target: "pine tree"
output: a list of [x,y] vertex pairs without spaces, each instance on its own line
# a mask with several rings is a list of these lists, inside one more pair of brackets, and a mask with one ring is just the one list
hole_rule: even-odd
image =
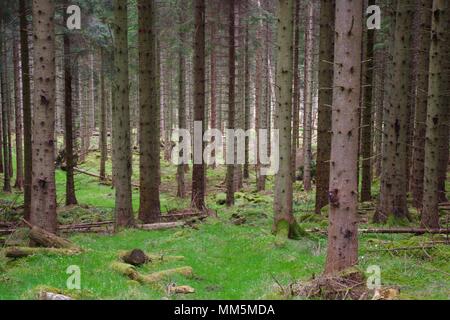
[[128,227],[134,225],[134,219],[132,207],[131,173],[132,169],[131,154],[130,127],[129,92],[128,49],[128,42],[127,27],[128,23],[127,14],[127,0],[113,0],[114,22],[114,27],[113,31],[115,43],[114,50],[114,100],[112,116],[113,126],[112,144],[113,148],[113,162],[115,194],[115,218],[116,228]]
[[336,0],[334,64],[334,81],[332,120],[332,130],[329,197],[330,206],[329,211],[328,245],[325,270],[328,274],[339,271],[356,264],[358,260],[357,209],[358,197],[356,175],[358,152],[359,118],[358,114],[360,93],[362,22],[362,1]]
[[55,37],[54,22],[55,4],[53,0],[33,1],[32,13],[33,17],[34,51],[34,94],[32,135],[33,139],[32,150],[32,161],[33,165],[32,176],[32,186],[30,220],[32,224],[40,227],[55,234],[57,227],[55,174],[54,150],[55,146],[54,126],[55,120],[55,95],[56,91],[55,80]]

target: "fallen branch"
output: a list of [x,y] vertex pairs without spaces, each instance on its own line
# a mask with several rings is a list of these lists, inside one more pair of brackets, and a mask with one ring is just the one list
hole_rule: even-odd
[[22,220],[25,224],[31,228],[29,235],[30,239],[36,243],[47,248],[51,247],[56,248],[65,248],[69,249],[82,250],[80,248],[70,241],[66,239],[60,237],[41,228],[37,226],[34,226],[24,219]]
[[31,247],[11,247],[5,249],[4,252],[6,257],[15,259],[30,256],[35,254],[58,255],[67,255],[65,256],[75,255],[81,253],[82,251],[78,249],[56,248]]
[[361,233],[385,233],[400,234],[407,233],[419,235],[422,234],[450,234],[450,229],[443,229],[445,228],[437,229],[415,228],[369,228],[367,229],[359,229],[358,232]]
[[135,267],[129,264],[120,262],[114,262],[110,265],[113,270],[126,276],[133,280],[137,281],[143,284],[152,284],[174,275],[181,275],[189,277],[193,275],[192,267],[188,266],[165,270],[153,273],[149,275],[143,275],[137,271]]
[[[368,228],[366,229],[358,229],[358,233],[363,234],[377,233],[382,234],[413,234],[417,235],[426,234],[450,234],[450,229],[443,229],[445,228],[437,229],[413,228]],[[327,230],[325,229],[314,228],[304,230],[309,233],[316,233],[327,234]]]
[[[102,177],[98,174],[94,173],[74,167],[73,170],[76,172],[93,177],[100,179],[102,179]],[[105,176],[103,182],[107,182],[112,183],[112,181],[109,177]],[[140,187],[139,184],[133,183],[131,183],[132,186],[136,188],[138,188]]]
[[79,224],[63,225],[59,226],[59,230],[63,231],[67,230],[78,229],[76,230],[83,229],[88,229],[96,227],[100,227],[114,224],[114,221],[100,221],[102,222],[83,223]]
[[142,224],[135,226],[139,229],[148,230],[162,230],[180,227],[184,225],[186,223],[182,222],[166,222],[162,223]]

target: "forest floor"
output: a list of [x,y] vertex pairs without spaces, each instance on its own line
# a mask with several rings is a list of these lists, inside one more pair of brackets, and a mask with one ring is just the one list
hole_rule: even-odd
[[[218,212],[218,218],[209,218],[195,228],[185,227],[176,229],[156,231],[126,230],[117,234],[80,233],[70,234],[70,239],[87,251],[74,256],[61,256],[37,255],[15,260],[8,260],[0,252],[0,299],[35,299],[38,288],[51,287],[66,292],[67,268],[72,265],[79,266],[81,271],[81,291],[71,292],[79,299],[258,299],[275,298],[280,285],[286,286],[300,280],[305,281],[322,272],[326,256],[327,238],[322,232],[312,232],[301,240],[278,241],[271,233],[272,215],[272,177],[267,180],[267,193],[256,194],[253,175],[242,191],[236,194],[236,206],[227,209],[223,204],[225,168],[208,170],[208,207]],[[400,299],[450,299],[450,246],[438,245],[430,249],[390,251],[393,248],[411,246],[442,238],[442,236],[421,236],[382,234],[360,234],[359,239],[359,267],[364,271],[371,265],[380,266],[382,285],[400,287]],[[77,196],[80,206],[69,208],[60,208],[58,219],[61,224],[111,220],[114,204],[114,190],[108,185],[100,184],[96,178],[76,173]],[[149,253],[184,256],[184,261],[150,263],[138,269],[144,274],[173,267],[192,266],[195,277],[174,276],[156,286],[142,285],[113,271],[109,266],[117,259],[119,251],[139,248]],[[295,215],[303,228],[325,230],[327,225],[326,213],[322,216],[313,214],[314,206],[314,192],[304,193],[300,182],[295,183],[294,205]],[[161,207],[164,213],[188,207],[189,201],[176,198],[175,166],[162,161]],[[22,203],[22,193],[0,194],[0,221],[17,219],[20,213],[13,208]],[[195,293],[169,295],[165,289],[170,282],[195,288]],[[65,182],[65,172],[58,170],[56,175],[59,206],[64,204]],[[92,152],[80,168],[98,173],[99,153]],[[361,204],[361,228],[367,227],[372,215],[373,203]],[[138,190],[133,191],[133,207],[137,211],[139,200]],[[133,175],[134,182],[138,183],[138,172]],[[373,191],[376,196],[378,187],[375,183]],[[417,212],[411,209],[411,213],[417,218]],[[133,167],[138,168],[136,156]],[[232,217],[237,214],[239,223]],[[190,180],[190,170],[185,176]],[[106,170],[111,171],[110,161]]]

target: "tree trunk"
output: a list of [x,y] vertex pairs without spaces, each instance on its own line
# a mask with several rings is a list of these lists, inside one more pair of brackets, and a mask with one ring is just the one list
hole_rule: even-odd
[[54,153],[55,143],[54,131],[55,113],[55,34],[54,25],[55,3],[51,0],[34,1],[32,9],[33,17],[34,51],[34,80],[33,129],[32,160],[33,164],[32,179],[31,211],[30,223],[52,233],[56,233],[57,227],[56,200],[55,171]]
[[[186,122],[186,83],[185,79],[186,75],[186,61],[184,52],[186,44],[186,38],[185,33],[181,27],[185,22],[184,16],[185,10],[185,0],[181,0],[179,1],[181,8],[179,15],[179,19],[180,29],[179,34],[180,48],[178,54],[179,65],[178,86],[178,96],[179,102],[178,119],[178,123],[179,129],[187,129]],[[182,163],[177,166],[177,197],[184,198],[186,195],[185,170],[186,164]],[[179,142],[181,142],[183,138],[179,138]],[[183,153],[178,156],[182,157]]]
[[313,92],[313,73],[314,51],[314,14],[315,6],[313,2],[309,2],[307,26],[306,30],[305,59],[304,74],[305,80],[304,97],[304,143],[303,147],[304,167],[303,176],[304,190],[307,191],[311,190],[311,173],[312,151],[311,149],[312,145],[312,114]]
[[424,186],[423,205],[421,219],[421,225],[425,228],[439,228],[439,195],[438,191],[439,181],[439,162],[441,158],[440,154],[443,143],[448,144],[448,132],[445,138],[441,127],[448,126],[447,118],[448,110],[448,101],[446,95],[448,88],[448,84],[446,71],[448,66],[446,47],[450,38],[448,34],[450,18],[450,9],[446,0],[434,0],[432,11],[432,29],[429,66],[429,81],[428,90],[429,96],[427,110],[425,146],[424,177]]
[[300,19],[300,12],[301,0],[295,0],[295,17],[294,21],[295,25],[294,36],[294,49],[293,84],[293,107],[292,126],[293,124],[292,135],[293,140],[292,143],[292,153],[291,157],[292,163],[292,174],[295,182],[296,176],[296,158],[297,150],[299,146],[299,131],[300,121],[299,117],[300,107],[300,86],[299,63],[300,27],[301,22]]
[[16,139],[15,143],[16,149],[16,178],[14,186],[16,188],[19,190],[23,189],[24,180],[23,173],[23,147],[22,124],[22,108],[21,85],[20,60],[19,44],[19,40],[16,31],[14,31],[13,48],[14,79],[15,109],[15,135]]
[[[73,132],[73,122],[72,99],[72,70],[71,47],[69,31],[65,30],[63,37],[64,74],[65,108],[64,107],[65,116],[64,114],[65,122],[65,145],[66,167],[66,205],[70,205],[77,204],[77,201],[75,193],[74,176],[74,166],[76,166],[73,143],[74,139]],[[68,1],[66,0],[64,5],[68,6]],[[65,14],[65,20],[69,17]]]
[[[249,43],[250,39],[249,38],[249,24],[250,23],[246,22],[245,27],[245,46],[244,50],[245,62],[245,76],[244,83],[245,81],[244,96],[244,129],[246,133],[250,128],[250,98],[251,94],[250,89],[250,62]],[[249,176],[249,139],[247,136],[245,139],[245,162],[243,170],[243,178],[248,180]],[[246,4],[248,5],[249,3],[247,0]]]
[[[228,96],[228,129],[232,130],[234,129],[235,115],[235,0],[229,0],[229,22],[228,20],[229,33],[228,37],[229,41],[229,49],[228,61],[229,73]],[[234,204],[234,195],[235,163],[228,163],[229,159],[227,163],[226,184],[227,188],[226,197],[226,205],[230,206]],[[229,133],[227,133],[227,156],[233,154],[233,159],[235,152],[233,137],[230,138]]]
[[155,37],[154,30],[154,5],[153,0],[139,0],[138,4],[139,24],[139,76],[140,126],[140,199],[139,219],[145,223],[150,223],[158,220],[160,215],[160,205],[159,192],[160,176],[159,157],[160,145],[159,141],[160,137],[159,126],[159,105],[152,103],[155,92],[154,82],[155,70],[151,67],[155,65],[154,44]]
[[[194,47],[194,122],[200,123],[201,127],[199,134],[203,137],[205,126],[205,39],[205,0],[195,0],[194,4],[195,6],[194,12],[195,20]],[[192,176],[192,205],[195,209],[204,210],[206,206],[205,202],[206,184],[206,172],[203,160],[204,143],[203,138],[194,145],[194,162]]]
[[100,56],[101,61],[100,72],[100,87],[101,93],[100,116],[100,135],[99,146],[101,155],[100,156],[100,179],[105,182],[106,178],[106,163],[108,155],[107,152],[107,116],[106,97],[107,97],[105,89],[105,56],[104,49],[105,48],[101,47]]
[[2,61],[0,65],[1,98],[2,112],[2,122],[3,162],[3,190],[6,194],[11,192],[11,186],[10,182],[11,178],[10,171],[10,159],[9,155],[10,151],[9,144],[9,113],[8,99],[9,92],[7,74],[8,73],[7,66],[7,56],[6,43],[4,38],[5,32],[3,18],[1,15],[2,11],[0,8],[0,22],[1,26],[0,35],[0,53]]
[[322,0],[320,12],[320,33],[319,56],[319,91],[318,114],[317,143],[317,159],[316,182],[316,196],[315,207],[316,213],[320,213],[320,210],[328,204],[328,194],[329,182],[331,142],[331,136],[330,131],[331,127],[331,123],[333,87],[333,68],[334,32],[334,0]]
[[298,226],[293,215],[292,207],[293,203],[293,189],[291,153],[291,146],[292,142],[291,131],[292,104],[293,54],[292,45],[293,47],[293,0],[279,0],[277,16],[278,20],[277,49],[276,94],[277,108],[275,124],[275,128],[279,130],[279,169],[275,177],[275,192],[274,207],[275,215],[273,228],[276,234],[282,236],[286,235],[290,238],[298,238]]
[[[256,172],[257,174],[257,191],[263,191],[264,189],[265,176],[261,174],[261,168],[260,157],[259,155],[261,151],[259,149],[261,145],[260,140],[261,138],[260,133],[260,129],[264,129],[265,121],[265,106],[262,102],[263,97],[262,94],[262,69],[264,61],[263,56],[262,50],[262,46],[258,46],[256,49],[255,77],[255,127],[257,131],[257,148],[258,148]],[[257,26],[256,36],[257,40],[260,40],[262,31],[260,26]]]
[[114,54],[114,92],[115,98],[112,115],[113,119],[113,136],[114,162],[115,209],[116,229],[127,227],[134,225],[134,219],[132,207],[131,173],[132,169],[131,152],[130,129],[129,90],[128,56],[127,13],[128,9],[126,0],[113,0],[114,22],[114,37],[115,41]]
[[412,23],[413,7],[413,0],[407,0],[405,1],[398,1],[396,15],[395,36],[394,34],[395,44],[393,58],[393,77],[391,82],[392,92],[388,107],[384,112],[384,121],[385,125],[384,130],[384,140],[381,183],[380,202],[374,217],[374,221],[379,222],[386,222],[389,216],[395,219],[400,219],[409,218],[406,193],[407,192],[406,165],[407,150],[406,146],[407,142],[407,124],[409,120],[408,114],[408,96],[410,92],[409,87],[410,76],[409,67],[411,36],[410,28]]
[[416,0],[416,9],[414,23],[414,31],[415,43],[414,47],[415,53],[415,60],[417,71],[415,82],[416,83],[415,94],[415,127],[413,141],[413,154],[411,176],[410,181],[411,185],[410,188],[413,199],[413,206],[421,209],[423,196],[424,166],[427,108],[428,96],[428,79],[430,40],[431,16],[431,10],[432,2],[427,0]]
[[31,141],[32,137],[31,102],[30,77],[29,46],[28,48],[28,28],[27,17],[26,0],[19,0],[20,21],[21,61],[22,89],[23,115],[23,125],[24,147],[24,218],[30,221],[31,201],[32,167],[32,145]]
[[[362,86],[363,84],[363,103],[362,118],[361,141],[362,170],[361,175],[362,175],[361,186],[361,200],[362,202],[371,200],[372,172],[372,151],[373,145],[372,132],[373,88],[374,46],[374,30],[366,30],[365,49],[365,59]],[[367,4],[370,6],[375,4],[375,0],[370,0]]]
[[362,1],[356,1],[336,0],[334,66],[334,82],[332,120],[332,131],[329,200],[330,206],[329,214],[328,245],[325,269],[326,274],[338,272],[356,264],[358,260],[357,211],[357,205],[358,197],[356,175],[358,152],[359,120],[358,113],[360,97],[361,54],[362,28]]

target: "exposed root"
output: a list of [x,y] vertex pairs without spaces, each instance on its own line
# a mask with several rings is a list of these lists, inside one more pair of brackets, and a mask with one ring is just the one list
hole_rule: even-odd
[[324,275],[306,282],[301,282],[291,285],[291,295],[298,296],[309,299],[345,300],[364,300],[369,299],[372,295],[366,285],[366,281],[363,273],[356,268],[350,268],[332,275]]

